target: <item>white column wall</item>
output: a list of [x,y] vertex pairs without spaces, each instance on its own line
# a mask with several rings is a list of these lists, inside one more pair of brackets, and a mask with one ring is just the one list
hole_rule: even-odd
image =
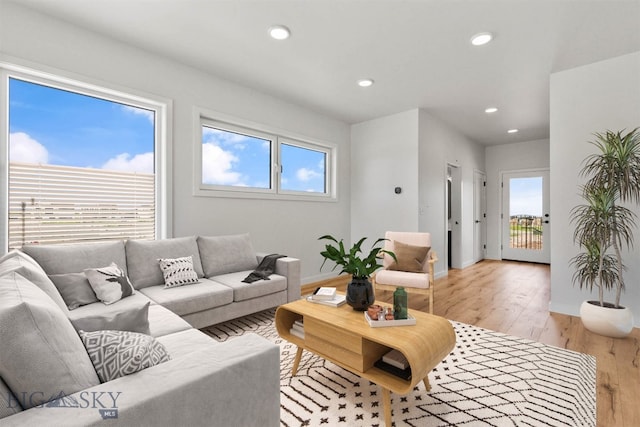
[[[581,202],[578,185],[584,182],[578,175],[583,159],[595,151],[587,141],[593,140],[593,133],[608,130],[618,131],[624,129],[630,130],[640,125],[640,52],[631,54],[552,74],[551,79],[551,120],[550,137],[551,203],[551,216],[553,223],[551,254],[551,311],[574,315],[579,314],[579,306],[583,300],[597,298],[597,291],[589,292],[572,285],[573,268],[569,264],[570,259],[578,253],[579,249],[572,241],[573,226],[569,220],[569,211]],[[635,315],[635,326],[640,326],[640,250],[640,230],[635,231],[635,248],[625,256],[627,271],[625,277],[627,289],[622,298],[622,304],[631,308]],[[607,293],[605,299],[611,302],[614,298],[613,293]],[[636,206],[635,212],[640,215],[640,210]]]
[[420,110],[420,149],[419,153],[420,163],[420,202],[419,230],[432,233],[432,245],[441,260],[436,266],[436,276],[446,275],[448,269],[445,257],[447,233],[446,202],[446,164],[454,164],[460,169],[462,201],[461,207],[460,234],[460,263],[463,268],[473,264],[474,215],[474,171],[485,171],[485,156],[483,147],[469,139],[425,110]]
[[[0,61],[25,66],[109,88],[142,95],[148,94],[173,100],[173,115],[171,119],[173,150],[169,154],[172,173],[170,180],[173,216],[169,228],[169,236],[216,235],[250,232],[255,250],[286,254],[302,259],[302,281],[312,281],[322,276],[319,270],[322,260],[319,254],[323,246],[316,238],[325,233],[348,236],[350,232],[349,141],[349,125],[248,88],[243,87],[146,51],[141,50],[38,13],[13,3],[1,2],[0,25]],[[198,197],[193,196],[193,174],[194,150],[199,144],[199,135],[194,135],[193,117],[196,106],[307,137],[336,144],[338,148],[338,202],[314,202]]]
[[[418,231],[418,225],[418,109],[396,114],[353,125],[351,131],[351,242],[356,242],[363,237],[368,237],[367,243],[371,244],[378,238],[384,237],[385,231]],[[402,192],[398,195],[394,191],[395,187],[401,187]]]

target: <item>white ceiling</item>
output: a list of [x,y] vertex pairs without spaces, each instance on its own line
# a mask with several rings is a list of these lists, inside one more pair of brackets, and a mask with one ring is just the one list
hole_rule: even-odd
[[[549,138],[549,85],[551,73],[640,50],[640,0],[412,0],[55,0],[15,0],[23,5],[140,48],[159,54],[349,123],[355,123],[416,108],[424,108],[479,143],[489,145]],[[292,30],[292,37],[284,42],[268,38],[267,29],[274,24],[284,24]],[[471,35],[485,31],[495,33],[495,40],[487,46],[473,47],[469,42]],[[374,78],[376,84],[367,90],[357,86],[355,81],[364,77]],[[490,106],[499,107],[498,113],[487,115],[483,110]],[[509,128],[521,129],[518,134],[506,134]]]

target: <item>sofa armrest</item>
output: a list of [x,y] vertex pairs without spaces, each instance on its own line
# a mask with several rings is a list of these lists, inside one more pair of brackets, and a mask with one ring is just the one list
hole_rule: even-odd
[[167,425],[210,426],[278,426],[280,422],[280,392],[279,347],[256,334],[247,334],[207,349],[203,349],[138,372],[76,393],[63,399],[69,403],[72,396],[80,407],[36,407],[1,420],[3,425],[13,426],[36,425],[93,426],[152,426]]
[[[285,257],[277,259],[275,273],[287,277],[287,301],[290,302],[300,299],[301,295],[301,285],[300,260],[292,257]],[[259,264],[264,257],[269,254],[263,253],[256,253],[258,262]]]

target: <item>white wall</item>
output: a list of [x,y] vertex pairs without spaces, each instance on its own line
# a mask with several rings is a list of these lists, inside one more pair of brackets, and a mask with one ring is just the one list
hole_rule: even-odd
[[[351,191],[352,203],[351,207],[352,241],[364,236],[383,236],[386,230],[407,231],[424,231],[432,233],[432,245],[441,260],[436,265],[436,276],[447,275],[446,250],[446,212],[445,208],[446,166],[448,162],[460,166],[462,195],[461,248],[461,263],[469,266],[473,261],[473,170],[484,170],[484,152],[482,148],[424,110],[417,109],[361,123],[352,126],[351,143],[352,174]],[[395,186],[403,187],[399,196],[393,192]]]
[[[249,232],[256,250],[286,254],[302,259],[302,281],[316,280],[322,260],[319,255],[322,245],[316,238],[325,233],[348,236],[350,232],[349,143],[349,128],[346,124],[247,88],[242,87],[161,57],[81,29],[10,3],[2,2],[3,11],[0,15],[0,61],[24,65],[109,88],[171,99],[173,103],[173,150],[170,156],[172,167],[171,185],[173,218],[168,234],[176,236],[200,234],[213,235]],[[193,130],[193,106],[215,111],[322,141],[338,144],[338,202],[307,202],[198,197],[193,196],[193,170],[194,148],[200,144]]]
[[420,110],[420,149],[419,153],[420,163],[420,206],[419,227],[420,231],[429,231],[432,235],[432,243],[441,261],[436,266],[436,276],[447,275],[446,249],[447,229],[446,206],[446,188],[447,164],[457,165],[460,177],[461,215],[458,226],[453,222],[452,227],[456,227],[459,238],[459,255],[455,267],[464,268],[474,263],[473,241],[474,237],[474,171],[485,172],[485,154],[482,146],[470,140],[447,124],[433,116],[427,110]]
[[500,230],[501,222],[500,216],[502,200],[501,183],[501,173],[509,171],[532,169],[548,169],[550,164],[549,157],[549,139],[544,139],[518,143],[490,146],[485,148],[487,181],[486,191],[487,195],[487,238],[486,259],[501,259],[501,234]]
[[[551,78],[551,123],[550,136],[551,202],[551,217],[556,231],[552,233],[551,260],[551,311],[577,315],[582,300],[597,298],[596,289],[592,294],[573,286],[571,281],[573,270],[569,265],[569,260],[578,253],[578,247],[573,244],[572,237],[573,226],[569,223],[569,211],[580,202],[578,185],[583,181],[578,178],[582,160],[589,154],[595,152],[587,141],[593,140],[592,133],[608,130],[630,130],[640,125],[640,52],[631,54],[553,74]],[[635,327],[640,325],[640,230],[636,230],[635,249],[625,257],[628,270],[625,276],[627,288],[621,302],[635,312]],[[607,301],[613,301],[613,293],[606,295]],[[635,212],[640,214],[640,209],[635,208]]]
[[[418,109],[404,112],[353,125],[351,131],[351,242],[356,242],[363,237],[368,237],[367,243],[373,243],[375,239],[383,237],[386,230],[411,231],[418,231]],[[394,191],[395,187],[402,187],[402,192],[398,195]]]

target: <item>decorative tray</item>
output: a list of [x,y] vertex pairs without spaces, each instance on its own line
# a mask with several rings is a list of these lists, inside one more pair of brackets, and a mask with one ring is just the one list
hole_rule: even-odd
[[364,316],[370,327],[386,327],[403,326],[407,326],[416,325],[416,319],[410,315],[408,315],[408,319],[390,320],[374,320],[370,318],[367,312],[364,312]]

